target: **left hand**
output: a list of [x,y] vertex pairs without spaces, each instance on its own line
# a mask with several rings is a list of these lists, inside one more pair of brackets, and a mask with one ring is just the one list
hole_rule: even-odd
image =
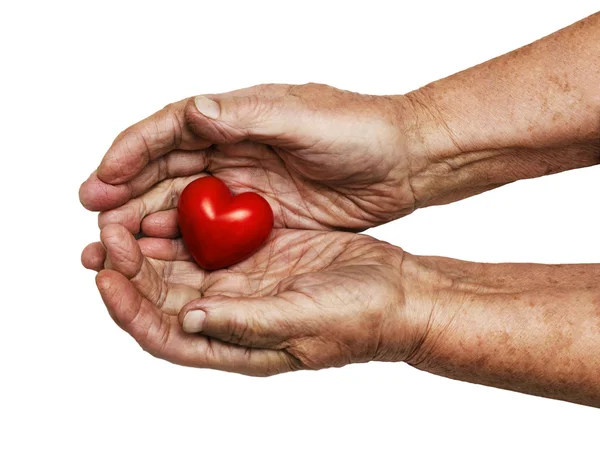
[[402,268],[405,255],[402,250],[367,236],[341,232],[276,229],[265,246],[250,258],[228,269],[206,272],[193,262],[180,239],[143,238],[137,241],[124,226],[112,224],[102,228],[101,243],[90,244],[81,255],[84,266],[99,271],[96,284],[113,319],[149,353],[174,363],[263,376],[299,369],[317,369],[373,360],[398,361],[407,359],[419,344],[430,309],[414,309],[419,304],[409,300]]
[[273,209],[275,227],[323,230],[339,229],[357,231],[387,222],[412,212],[417,204],[411,183],[412,175],[429,165],[419,138],[412,137],[420,106],[405,96],[372,96],[353,93],[318,84],[292,85],[269,84],[217,95],[198,97],[200,103],[213,103],[212,118],[199,112],[194,99],[188,99],[172,104],[121,133],[108,151],[97,169],[80,188],[80,199],[85,208],[100,212],[99,227],[112,223],[122,224],[133,233],[142,232],[153,237],[172,237],[177,230],[176,215],[177,195],[190,181],[208,173],[221,179],[234,194],[252,191],[264,197]]

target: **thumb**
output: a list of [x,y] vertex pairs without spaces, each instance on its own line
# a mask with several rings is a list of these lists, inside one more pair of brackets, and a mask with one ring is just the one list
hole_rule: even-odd
[[288,134],[292,132],[297,124],[298,114],[301,110],[301,103],[293,95],[289,95],[290,85],[264,85],[219,95],[201,95],[189,100],[185,109],[185,117],[187,125],[200,137],[215,144],[232,144],[247,139],[270,144],[279,143]]
[[200,333],[230,343],[253,347],[278,349],[286,347],[288,342],[295,334],[294,318],[298,318],[300,313],[295,313],[295,306],[288,301],[277,296],[258,297],[254,298],[219,296],[214,296],[195,300],[189,303],[180,311],[179,320],[185,332],[192,333]]

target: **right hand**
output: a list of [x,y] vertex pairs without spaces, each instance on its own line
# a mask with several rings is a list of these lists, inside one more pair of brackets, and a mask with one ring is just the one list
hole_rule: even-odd
[[99,223],[101,228],[111,223],[122,224],[133,233],[141,232],[154,237],[175,237],[177,233],[176,212],[177,196],[185,185],[208,172],[223,180],[234,194],[249,191],[257,192],[267,199],[275,213],[275,227],[302,229],[342,229],[356,231],[384,223],[412,212],[416,203],[411,187],[411,174],[426,165],[407,144],[415,144],[406,134],[414,125],[414,105],[404,96],[369,96],[339,90],[325,85],[308,84],[299,86],[281,85],[263,85],[218,95],[206,95],[196,101],[210,109],[200,114],[193,98],[174,103],[121,133],[108,151],[98,168],[80,188],[80,199],[86,208],[101,212]]
[[424,358],[420,350],[428,327],[432,325],[432,297],[422,286],[427,285],[412,256],[393,246],[367,236],[335,231],[276,229],[262,248],[250,258],[226,269],[206,271],[193,262],[181,240],[145,237],[137,240],[121,225],[107,225],[101,232],[101,242],[90,244],[82,253],[82,262],[87,268],[99,271],[96,281],[103,300],[116,323],[133,337],[145,350],[158,357],[182,365],[210,368],[261,376],[301,369],[318,369],[368,361],[408,361],[416,355]]

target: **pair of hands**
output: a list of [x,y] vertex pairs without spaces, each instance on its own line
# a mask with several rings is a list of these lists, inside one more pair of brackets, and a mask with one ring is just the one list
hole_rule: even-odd
[[[98,212],[102,240],[85,247],[81,259],[84,267],[98,271],[97,286],[112,318],[149,353],[175,363],[264,376],[303,368],[314,369],[374,360],[408,361],[423,342],[435,300],[416,294],[420,291],[408,255],[398,248],[355,232],[404,216],[426,202],[413,189],[411,178],[428,165],[428,148],[416,148],[414,132],[419,116],[417,102],[405,96],[385,97],[359,95],[316,84],[298,86],[264,85],[219,95],[209,95],[176,102],[119,134],[98,168],[80,188],[80,200],[87,209]],[[252,190],[266,198],[275,214],[275,228],[267,243],[254,256],[228,269],[206,272],[193,262],[178,233],[176,209],[178,197],[188,183],[209,173],[223,180],[234,194]]]

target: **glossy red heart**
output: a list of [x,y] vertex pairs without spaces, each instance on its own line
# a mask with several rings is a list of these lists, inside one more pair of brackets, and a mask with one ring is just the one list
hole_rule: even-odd
[[233,196],[225,184],[216,177],[204,177],[191,182],[181,193],[178,204],[178,223],[185,244],[198,265],[208,270],[224,268],[243,260],[251,255],[261,247],[268,237],[273,226],[273,212],[268,202],[260,195],[249,192]]

